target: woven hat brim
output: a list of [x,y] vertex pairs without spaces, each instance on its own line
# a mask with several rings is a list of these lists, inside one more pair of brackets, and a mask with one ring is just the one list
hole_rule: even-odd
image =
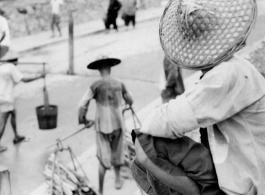
[[121,63],[121,60],[120,59],[112,58],[106,58],[108,59],[103,59],[97,60],[91,63],[87,66],[88,69],[92,69],[94,70],[99,69],[102,65],[106,65],[111,66],[109,67],[115,66]]
[[[170,0],[164,11],[163,15],[160,21],[159,33],[161,45],[168,59],[175,64],[183,68],[192,69],[203,69],[210,68],[230,58],[236,52],[241,49],[253,27],[257,16],[257,6],[255,0],[235,0],[231,1],[215,0]],[[194,4],[198,5],[199,9],[189,9],[185,14],[183,11],[183,4],[185,6],[191,2]]]

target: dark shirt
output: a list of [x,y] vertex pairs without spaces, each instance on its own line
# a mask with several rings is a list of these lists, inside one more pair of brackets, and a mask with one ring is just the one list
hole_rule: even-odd
[[[171,139],[155,137],[145,134],[140,133],[136,130],[136,135],[139,142],[144,151],[149,159],[157,166],[169,174],[177,177],[182,176],[187,176],[193,180],[197,183],[201,191],[201,195],[220,195],[225,194],[220,190],[216,173],[209,150],[202,145],[185,136],[181,138],[175,139]],[[174,167],[176,166],[182,168],[186,174],[180,173]],[[174,194],[174,191],[167,189],[169,194]],[[152,189],[155,191],[162,190],[164,191],[166,189]],[[155,192],[158,194],[164,194],[159,192]],[[138,183],[140,186],[142,184]]]
[[119,11],[121,7],[121,3],[117,0],[111,0],[109,5],[108,12],[107,14],[108,18],[117,18],[118,14],[118,10]]

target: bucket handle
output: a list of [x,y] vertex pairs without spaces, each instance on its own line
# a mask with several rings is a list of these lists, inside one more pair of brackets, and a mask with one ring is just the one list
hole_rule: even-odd
[[49,106],[49,100],[48,93],[46,89],[46,72],[45,68],[46,64],[44,61],[43,66],[44,79],[43,77],[44,81],[43,93],[44,95],[44,106],[45,110],[48,110]]

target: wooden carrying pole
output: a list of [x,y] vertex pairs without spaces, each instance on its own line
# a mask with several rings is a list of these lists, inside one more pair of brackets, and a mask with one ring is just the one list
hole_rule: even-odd
[[[29,65],[43,65],[44,81],[43,93],[44,95],[44,106],[45,110],[48,110],[49,106],[49,100],[48,93],[46,89],[46,63],[44,62],[11,62],[14,64]],[[0,62],[10,62],[8,61],[1,61],[0,59]]]
[[62,138],[55,140],[57,141],[47,147],[47,149],[57,145],[59,143],[57,142],[62,142],[71,137],[79,133],[84,130],[93,126],[94,125],[94,121],[90,120],[88,120],[88,123],[82,128],[77,131],[70,134]]

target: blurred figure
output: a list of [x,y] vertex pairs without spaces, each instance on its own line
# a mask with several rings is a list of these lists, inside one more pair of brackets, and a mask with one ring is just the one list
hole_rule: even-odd
[[164,58],[164,63],[163,61],[164,69],[164,74],[166,83],[165,84],[164,88],[161,93],[161,98],[162,96],[163,103],[165,103],[172,99],[173,99],[177,98],[175,97],[182,94],[185,90],[184,86],[181,72],[180,68],[172,63],[165,57]]
[[[15,85],[19,83],[20,81],[27,82],[33,81],[40,78],[43,78],[43,74],[37,77],[33,78],[23,78],[23,76],[21,73],[14,64],[16,64],[18,60],[18,56],[14,52],[8,51],[10,52],[4,53],[0,59],[0,139],[1,139],[4,133],[5,127],[9,116],[11,116],[11,125],[13,129],[15,136],[13,143],[16,144],[22,142],[25,138],[26,137],[20,135],[17,133],[16,118],[16,112],[14,106],[13,87],[14,89]],[[0,144],[0,152],[4,151],[8,148]]]
[[55,35],[55,27],[56,27],[59,33],[59,36],[62,36],[60,25],[60,17],[61,5],[63,4],[63,0],[51,0],[51,9],[52,19],[51,24],[52,36],[50,37],[54,37]]
[[90,101],[95,98],[97,106],[97,108],[95,123],[97,150],[97,156],[100,162],[99,165],[99,193],[102,194],[103,190],[104,178],[106,170],[111,168],[112,164],[114,167],[116,177],[115,184],[116,189],[120,189],[122,186],[122,181],[120,175],[120,168],[124,163],[124,151],[123,140],[125,128],[124,125],[124,121],[122,113],[122,100],[131,106],[133,102],[132,99],[123,83],[115,79],[110,76],[111,67],[120,63],[120,59],[108,58],[104,57],[89,64],[88,67],[90,69],[99,70],[100,74],[102,78],[91,85],[89,89],[82,98],[79,104],[79,124],[86,123],[86,115]]
[[0,10],[0,58],[6,54],[9,49],[10,45],[10,32],[7,19],[4,17],[5,13],[1,8]]
[[138,8],[140,3],[139,0],[123,0],[122,3],[122,17],[124,20],[126,28],[127,31],[128,27],[131,22],[134,28],[136,23],[135,18],[136,12]]
[[118,13],[121,7],[121,3],[117,0],[110,0],[110,2],[107,13],[105,21],[105,26],[108,32],[109,30],[111,25],[113,25],[113,28],[118,31],[118,27],[116,23],[116,20],[118,16]]

